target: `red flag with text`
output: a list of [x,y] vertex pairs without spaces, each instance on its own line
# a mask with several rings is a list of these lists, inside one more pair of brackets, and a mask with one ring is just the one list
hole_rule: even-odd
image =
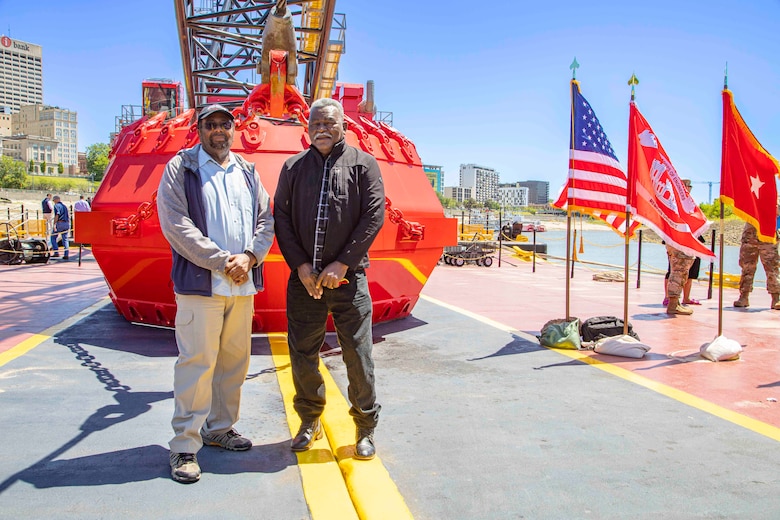
[[696,238],[706,231],[710,223],[687,191],[658,139],[650,126],[638,110],[635,103],[631,101],[630,108],[628,159],[628,198],[633,218],[655,231],[666,243],[687,254],[710,260],[714,258],[713,253]]
[[[627,181],[626,176],[619,163],[606,134],[592,108],[579,90],[579,83],[573,79],[571,83],[572,100],[569,174],[567,180],[553,205],[561,209],[575,210],[600,218],[621,235],[625,234],[625,218]],[[639,223],[631,222],[630,233],[632,237]]]
[[756,228],[759,239],[766,242],[775,243],[777,190],[775,176],[780,170],[777,160],[766,151],[754,136],[742,118],[734,103],[732,92],[727,89],[723,91],[723,128],[721,174],[721,200],[733,207],[735,213]]

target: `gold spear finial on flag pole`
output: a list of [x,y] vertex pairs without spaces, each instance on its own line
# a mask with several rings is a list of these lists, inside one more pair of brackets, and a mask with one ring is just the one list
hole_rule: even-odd
[[635,97],[635,85],[639,85],[639,81],[634,72],[628,82],[628,85],[631,86],[631,101],[634,101]]

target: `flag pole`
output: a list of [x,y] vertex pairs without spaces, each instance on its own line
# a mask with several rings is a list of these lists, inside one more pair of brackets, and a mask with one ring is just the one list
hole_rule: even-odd
[[[565,318],[567,322],[570,320],[570,280],[569,271],[571,260],[571,252],[569,246],[571,242],[571,205],[567,203],[567,217],[566,240],[566,261],[565,278],[566,282],[565,287]],[[572,79],[570,85],[570,138],[569,153],[571,157],[571,151],[574,140],[574,100],[573,89],[577,83],[576,78],[576,69],[580,67],[575,56],[573,61],[570,66],[572,73]],[[566,190],[569,190],[568,181]],[[567,162],[567,171],[569,167]],[[568,203],[568,192],[567,194],[567,201]]]
[[[724,205],[722,195],[719,198],[719,270],[718,296],[718,324],[717,337],[722,336],[723,320],[723,273],[724,231],[725,227],[724,220]],[[721,175],[723,175],[723,150],[725,150],[726,141],[726,117],[723,113],[722,142]],[[724,73],[724,79],[723,90],[728,90],[728,66],[726,62]],[[724,184],[721,181],[721,190]]]
[[[628,314],[629,275],[629,269],[630,229],[630,216],[629,193],[631,184],[628,178],[630,172],[627,167],[627,184],[629,188],[626,195],[625,222],[625,231],[624,235],[625,239],[624,254],[624,305],[623,312],[624,316],[623,335],[628,335],[628,327],[629,323]],[[632,75],[628,82],[631,87],[631,104],[635,99],[635,87],[639,82],[634,73]]]

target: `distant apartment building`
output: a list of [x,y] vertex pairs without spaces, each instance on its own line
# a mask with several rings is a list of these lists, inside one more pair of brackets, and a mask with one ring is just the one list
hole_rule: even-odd
[[528,206],[529,200],[529,187],[521,186],[519,182],[515,183],[503,184],[499,184],[499,198],[498,202],[504,207],[521,207]]
[[[47,137],[27,135],[13,135],[11,136],[1,136],[0,141],[2,144],[3,154],[12,158],[25,163],[25,168],[29,168],[29,162],[33,160],[34,166],[31,173],[52,173],[57,171],[57,162],[55,162],[56,152],[59,143],[54,139]],[[41,171],[42,162],[46,162],[46,172]]]
[[483,203],[489,200],[498,201],[498,189],[499,173],[493,169],[473,164],[460,164],[460,179],[459,186],[462,188],[471,188],[473,194],[472,198],[479,203]]
[[444,190],[443,181],[443,172],[441,166],[429,165],[423,165],[423,169],[425,174],[434,190],[438,193],[443,194]]
[[4,35],[0,37],[0,107],[9,107],[12,113],[17,113],[21,106],[31,104],[43,104],[42,47],[31,43],[16,40]]
[[12,135],[20,134],[44,137],[55,139],[58,143],[53,161],[55,168],[52,172],[48,170],[41,173],[55,173],[57,164],[61,162],[66,169],[65,174],[70,175],[75,175],[79,173],[78,162],[78,129],[77,112],[57,107],[37,104],[20,106],[19,112],[12,115]]
[[462,203],[469,199],[473,198],[472,193],[472,189],[467,187],[454,186],[452,187],[444,187],[444,197],[452,199],[459,203]]
[[549,182],[545,181],[529,180],[531,181],[524,181],[516,183],[519,187],[526,187],[529,189],[528,200],[528,204],[535,205],[546,205],[549,201]]

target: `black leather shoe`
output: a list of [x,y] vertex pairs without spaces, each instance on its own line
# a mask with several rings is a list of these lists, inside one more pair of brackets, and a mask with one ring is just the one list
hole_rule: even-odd
[[317,440],[321,438],[323,434],[320,420],[316,419],[315,421],[302,423],[298,432],[291,442],[291,450],[295,452],[301,452],[310,449],[315,440]]
[[355,447],[355,458],[359,460],[369,460],[374,458],[376,451],[373,438],[374,430],[373,428],[359,428],[357,432],[357,441]]

